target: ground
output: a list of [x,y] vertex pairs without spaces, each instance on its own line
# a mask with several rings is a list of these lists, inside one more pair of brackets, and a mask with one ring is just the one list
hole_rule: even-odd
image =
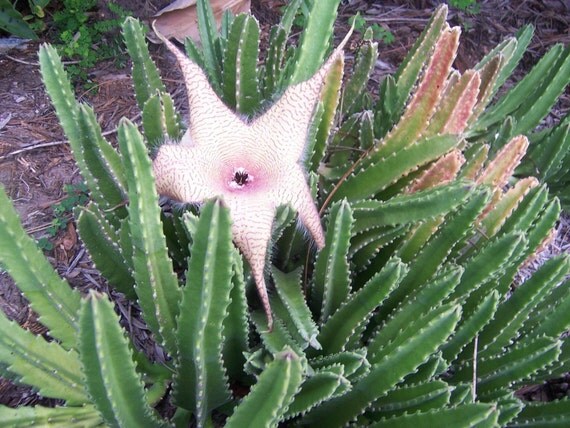
[[[37,58],[38,41],[0,55],[0,181],[14,202],[26,230],[36,238],[49,237],[48,230],[54,217],[53,206],[65,198],[64,185],[81,183],[81,178],[41,80]],[[524,0],[518,1],[496,0],[479,0],[480,11],[474,15],[451,8],[450,23],[463,29],[456,65],[461,70],[472,66],[495,45],[529,22],[536,26],[536,33],[528,52],[514,75],[514,81],[519,80],[554,43],[570,43],[570,0]],[[384,1],[348,0],[342,2],[336,35],[339,40],[347,31],[349,17],[360,11],[371,24],[377,23],[395,36],[393,44],[380,44],[374,79],[378,82],[384,74],[393,73],[423,28],[438,2],[428,0]],[[126,117],[137,123],[141,117],[135,102],[128,67],[119,70],[110,60],[99,64],[88,73],[93,83],[89,89],[77,89],[78,98],[92,105],[106,134],[112,141],[119,118]],[[69,224],[51,239],[54,249],[46,253],[59,273],[79,288],[107,289],[104,281],[92,267],[77,235],[69,214]],[[0,308],[27,328],[40,333],[43,329],[7,275],[0,272]],[[157,46],[151,46],[151,55],[156,59],[177,104],[183,112],[185,103],[180,74],[164,50]],[[262,26],[262,45],[267,36],[267,27],[278,19],[278,9],[286,2],[282,0],[253,0],[252,7]],[[39,402],[37,396],[0,379],[0,403],[13,405]],[[143,346],[152,346],[144,326],[132,316],[136,309],[120,298],[116,300],[125,320],[129,320],[135,339]],[[568,379],[559,379],[545,387],[538,387],[524,391],[528,398],[553,398],[568,393]],[[570,245],[569,221],[564,217],[560,222],[557,240],[547,250],[547,254],[568,252]],[[570,94],[568,89],[547,121],[558,121],[570,108]],[[170,1],[146,1],[138,16],[145,19]],[[115,1],[130,10],[141,2]],[[358,34],[354,39],[353,46],[357,44]]]

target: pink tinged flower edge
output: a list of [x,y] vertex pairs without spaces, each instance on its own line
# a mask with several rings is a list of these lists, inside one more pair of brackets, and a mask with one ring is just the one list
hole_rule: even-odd
[[249,263],[267,317],[268,327],[272,330],[273,320],[264,275],[268,247],[276,208],[281,205],[290,205],[297,211],[301,222],[308,230],[320,250],[325,243],[320,217],[310,192],[302,162],[312,117],[328,72],[335,61],[344,61],[343,49],[350,33],[324,64],[309,80],[289,87],[269,110],[249,122],[244,121],[227,107],[216,95],[203,71],[170,42],[157,33],[176,58],[183,73],[189,102],[189,127],[180,142],[163,144],[159,149],[153,163],[157,189],[160,194],[185,203],[201,203],[210,198],[221,197],[231,214],[233,241]]

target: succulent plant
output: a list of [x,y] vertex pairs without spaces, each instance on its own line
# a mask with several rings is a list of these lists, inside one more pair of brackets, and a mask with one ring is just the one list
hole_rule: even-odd
[[[500,46],[463,75],[452,69],[460,31],[447,25],[445,5],[438,9],[395,76],[384,79],[376,101],[365,90],[378,53],[376,44],[368,39],[361,47],[339,97],[342,75],[339,65],[331,68],[326,75],[307,138],[304,167],[324,225],[324,247],[315,253],[294,221],[295,210],[286,204],[276,210],[264,279],[270,284],[271,327],[254,291],[256,281],[233,242],[231,210],[218,198],[168,212],[160,207],[151,158],[164,142],[181,140],[185,128],[149,54],[140,23],[127,18],[122,29],[133,64],[133,80],[143,128],[123,119],[118,130],[118,151],[103,137],[92,108],[76,101],[56,51],[45,44],[39,52],[43,79],[92,198],[88,206],[76,208],[78,230],[93,261],[112,287],[137,303],[150,332],[168,356],[165,362],[154,361],[133,344],[107,296],[93,292],[84,297],[59,277],[23,230],[5,192],[0,190],[0,261],[49,331],[49,338],[36,336],[0,314],[0,356],[2,375],[31,386],[43,396],[63,400],[59,407],[0,407],[0,419],[9,426],[231,426],[429,426],[433,425],[472,426],[567,425],[570,419],[570,400],[530,404],[517,395],[519,388],[569,371],[570,342],[562,335],[570,325],[569,256],[552,257],[519,286],[512,286],[517,271],[551,239],[561,204],[537,178],[523,176],[529,163],[541,158],[539,180],[557,176],[564,167],[567,119],[551,130],[524,136],[533,130],[568,80],[567,61],[556,46],[520,85],[537,89],[540,100],[531,106],[519,87],[489,106],[522,55],[532,31],[528,28]],[[326,58],[339,1],[314,2],[298,47],[286,43],[300,0],[290,2],[280,23],[271,29],[265,65],[258,66],[259,25],[251,15],[226,16],[218,33],[207,1],[197,1],[202,47],[186,42],[189,59],[203,69],[211,87],[228,108],[250,118],[263,111],[288,88],[311,79]],[[158,402],[167,403],[169,411],[156,411]],[[556,76],[543,81],[544,69]]]

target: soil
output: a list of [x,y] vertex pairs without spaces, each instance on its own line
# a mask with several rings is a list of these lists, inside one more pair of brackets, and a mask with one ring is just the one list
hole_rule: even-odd
[[[52,206],[65,198],[64,185],[81,183],[81,178],[41,80],[37,57],[38,41],[0,55],[0,181],[12,199],[26,230],[36,238],[50,237],[55,249],[46,253],[60,274],[74,286],[83,289],[93,288],[108,291],[104,281],[93,268],[81,244],[77,239],[72,219],[64,230],[51,238],[47,232],[54,216]],[[480,11],[474,15],[450,8],[450,23],[464,28],[455,67],[462,70],[472,66],[500,41],[516,33],[517,29],[529,23],[536,27],[535,37],[514,76],[515,81],[519,80],[553,44],[570,42],[570,0],[527,0],[517,1],[495,0],[478,0]],[[340,7],[337,39],[345,34],[348,28],[347,20],[359,10],[370,24],[377,23],[395,35],[395,41],[389,45],[382,43],[374,77],[377,82],[386,74],[393,73],[424,27],[438,2],[428,0],[386,1],[345,0]],[[125,117],[137,122],[140,116],[134,97],[128,68],[118,69],[111,60],[100,64],[88,72],[92,82],[89,89],[76,88],[77,98],[92,105],[104,132],[112,141],[120,117]],[[25,327],[40,334],[45,332],[8,276],[0,270],[0,308]],[[158,63],[166,82],[183,114],[185,102],[180,73],[160,47],[151,45],[151,54]],[[144,325],[137,320],[135,307],[117,297],[118,306],[136,341],[158,359],[165,358],[150,341]],[[41,399],[27,389],[16,387],[8,381],[0,379],[0,403],[10,405],[55,403]],[[270,25],[279,19],[278,9],[287,2],[281,0],[253,0],[252,8],[262,27],[262,43]],[[146,18],[171,1],[145,1],[142,8],[139,1],[114,0],[128,10],[138,10],[138,17]],[[564,216],[560,222],[557,238],[545,254],[568,252],[570,239],[569,220]],[[567,88],[548,121],[558,121],[570,108],[570,92]],[[568,378],[548,384],[552,396],[568,395]],[[527,392],[532,397],[544,395],[545,387]],[[103,16],[109,12],[102,6],[99,13]],[[357,44],[358,34],[353,43]]]

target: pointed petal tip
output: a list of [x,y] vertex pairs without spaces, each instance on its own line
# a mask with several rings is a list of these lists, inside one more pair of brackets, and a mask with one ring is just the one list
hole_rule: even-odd
[[344,50],[354,31],[354,23],[353,25],[345,36],[341,42],[334,50],[327,61],[325,63],[329,65],[340,58],[343,62],[344,60]]
[[315,241],[317,248],[319,251],[323,249],[325,247],[325,243],[324,232],[323,234],[321,230],[321,234],[320,235],[315,237]]
[[355,29],[355,23],[353,23],[353,24],[337,48],[338,49],[344,49],[344,48],[348,42],[352,35]]

